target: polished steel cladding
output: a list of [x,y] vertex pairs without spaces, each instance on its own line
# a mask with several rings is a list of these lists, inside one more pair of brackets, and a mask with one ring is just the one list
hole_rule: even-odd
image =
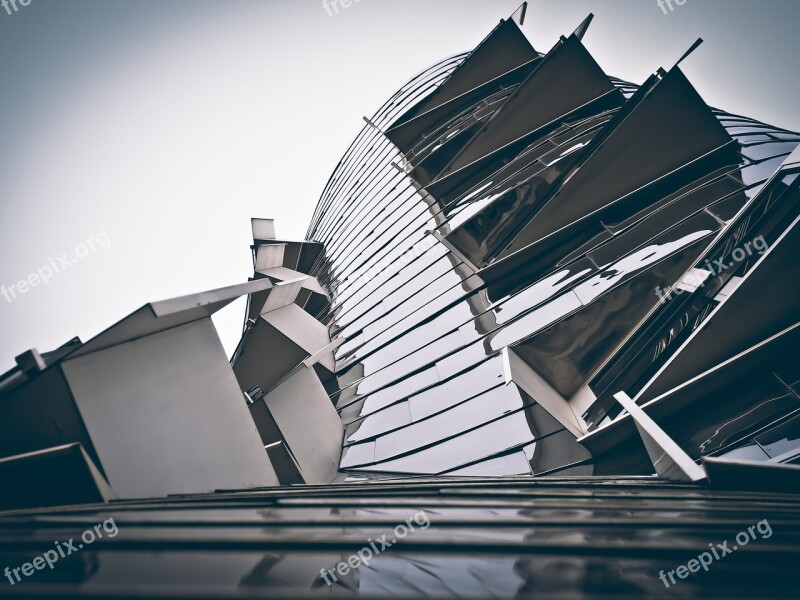
[[[678,66],[659,70],[639,87],[607,76],[581,43],[592,17],[544,54],[532,48],[513,18],[501,22],[473,52],[444,60],[409,81],[372,116],[331,175],[306,236],[325,245],[325,254],[312,271],[331,294],[331,305],[320,315],[341,344],[336,351],[337,390],[331,396],[346,426],[341,470],[348,473],[479,475],[650,473],[654,469],[637,435],[615,438],[614,445],[601,443],[620,408],[613,394],[626,391],[642,405],[779,334],[783,348],[798,318],[796,250],[797,162],[788,159],[800,142],[799,134],[708,107]],[[692,457],[716,456],[752,446],[755,439],[798,415],[797,367],[772,365],[773,375],[759,369],[760,392],[729,391],[660,402],[680,406],[680,423],[664,422]],[[706,348],[700,339],[712,335],[719,347]]]
[[[252,219],[253,276],[240,285],[147,304],[85,343],[76,337],[51,352],[26,351],[0,381],[0,569],[7,564],[0,593],[36,598],[318,597],[332,595],[470,597],[798,597],[793,569],[800,557],[800,260],[800,134],[710,107],[680,68],[702,41],[637,85],[607,75],[583,44],[592,14],[546,52],[535,49],[521,30],[527,5],[500,22],[474,50],[444,59],[411,79],[371,116],[330,176],[303,241],[279,239],[271,218]],[[247,299],[240,343],[228,361],[210,317],[239,296]],[[54,568],[34,567],[61,540],[82,538],[113,518],[118,535],[98,537]]]

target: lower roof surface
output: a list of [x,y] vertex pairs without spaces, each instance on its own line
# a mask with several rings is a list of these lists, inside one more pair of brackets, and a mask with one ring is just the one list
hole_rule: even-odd
[[[20,573],[20,582],[0,584],[0,595],[71,598],[304,597],[335,595],[374,597],[450,597],[627,596],[798,597],[793,568],[799,557],[800,497],[792,495],[719,491],[696,485],[668,483],[654,478],[444,478],[368,480],[323,486],[302,486],[20,512],[0,514],[0,563],[14,569],[59,546],[69,554],[27,577]],[[99,532],[104,537],[82,544]],[[75,552],[66,548],[72,538]]]

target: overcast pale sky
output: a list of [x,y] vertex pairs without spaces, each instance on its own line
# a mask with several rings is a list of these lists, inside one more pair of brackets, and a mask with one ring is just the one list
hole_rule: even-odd
[[[320,192],[339,159],[368,116],[409,77],[445,56],[473,48],[498,21],[514,12],[519,0],[360,0],[330,16],[319,0],[31,0],[26,7],[17,2],[18,11],[0,9],[0,281],[7,289],[33,273],[52,274],[48,283],[0,296],[0,372],[13,366],[14,356],[31,347],[49,351],[77,334],[85,341],[145,303],[246,281],[251,272],[249,217],[275,217],[279,237],[302,239]],[[569,34],[590,11],[597,15],[584,42],[606,72],[638,83],[659,66],[669,67],[699,35],[707,41],[683,66],[708,104],[788,128],[800,130],[797,24],[800,20],[798,0],[689,0],[661,10],[655,0],[533,0],[524,29],[535,48],[546,52],[561,34]],[[215,318],[226,348],[233,349],[241,328],[243,305],[238,302]]]

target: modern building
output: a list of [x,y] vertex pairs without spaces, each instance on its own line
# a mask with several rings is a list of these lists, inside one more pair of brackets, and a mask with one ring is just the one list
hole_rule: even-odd
[[[0,592],[37,597],[277,597],[322,595],[488,597],[553,595],[797,597],[792,567],[800,554],[800,288],[797,284],[800,246],[800,134],[709,107],[679,67],[699,44],[637,86],[607,75],[582,44],[592,16],[546,51],[534,48],[521,31],[525,4],[470,52],[442,60],[405,84],[371,117],[332,173],[303,241],[278,240],[272,220],[252,219],[254,276],[243,285],[147,305],[84,344],[76,338],[53,352],[26,351],[0,382],[0,557],[12,570]],[[228,362],[209,317],[241,295],[248,298],[241,342]],[[111,521],[117,530],[48,568],[32,562],[57,543]]]

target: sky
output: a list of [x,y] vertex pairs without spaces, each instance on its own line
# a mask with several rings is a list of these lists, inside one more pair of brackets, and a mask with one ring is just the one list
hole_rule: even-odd
[[[85,341],[146,303],[244,282],[252,275],[250,217],[274,218],[279,239],[303,239],[318,197],[337,162],[371,114],[409,78],[447,56],[474,48],[499,21],[514,12],[520,0],[354,0],[349,7],[327,10],[319,0],[18,0],[0,14],[0,286],[0,373],[14,365],[14,357],[32,347],[47,352],[77,335]],[[561,35],[569,35],[590,11],[596,16],[583,42],[607,73],[639,84],[658,67],[670,68],[698,36],[706,42],[681,66],[709,105],[800,131],[797,24],[800,20],[800,2],[793,0],[672,0],[661,9],[655,0],[533,0],[523,29],[534,47],[545,53]],[[233,350],[241,330],[244,306],[239,300],[214,317],[226,350]]]

